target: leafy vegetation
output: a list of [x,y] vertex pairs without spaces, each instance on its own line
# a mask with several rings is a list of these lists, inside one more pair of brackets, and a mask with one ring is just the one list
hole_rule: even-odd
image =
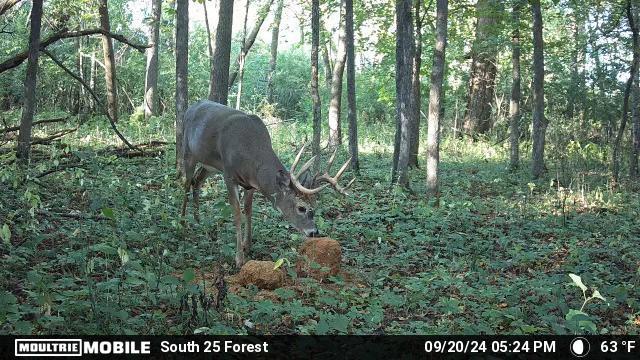
[[[231,274],[235,246],[232,219],[221,178],[214,179],[204,188],[201,225],[191,221],[181,228],[178,216],[182,193],[176,179],[172,144],[152,149],[160,153],[149,157],[122,158],[113,149],[117,139],[110,134],[100,116],[82,125],[78,132],[62,139],[56,146],[36,146],[34,154],[39,160],[25,172],[15,165],[3,166],[0,173],[4,188],[0,196],[0,218],[2,223],[0,317],[2,332],[23,334],[90,333],[96,334],[235,333],[391,334],[506,333],[510,334],[571,333],[638,334],[640,260],[634,239],[638,239],[640,203],[637,192],[608,190],[602,176],[585,171],[572,173],[565,186],[546,180],[530,184],[523,173],[507,173],[508,149],[483,142],[464,144],[448,138],[443,142],[442,205],[436,209],[421,198],[422,184],[414,183],[415,195],[388,186],[391,127],[384,125],[367,127],[362,135],[363,168],[351,196],[343,198],[327,194],[318,201],[319,230],[339,240],[343,248],[343,273],[322,284],[307,278],[268,294],[254,289],[244,293],[228,292],[217,307],[210,305],[216,294],[205,275],[223,263],[222,272]],[[258,197],[252,258],[268,260],[289,259],[280,265],[291,270],[301,238],[262,199]],[[134,122],[123,124],[125,133],[138,144],[153,139],[172,140],[171,118],[155,117],[143,126]],[[270,127],[277,152],[290,162],[295,150],[290,144],[312,130],[304,122]],[[577,149],[573,144],[567,162],[603,166],[592,146]],[[580,275],[589,288],[577,283],[583,291],[576,291],[570,273]],[[42,173],[73,163],[79,166],[39,177]],[[588,296],[607,300],[584,303]],[[1,161],[8,163],[13,153],[6,154]],[[54,124],[41,131],[52,132]]]

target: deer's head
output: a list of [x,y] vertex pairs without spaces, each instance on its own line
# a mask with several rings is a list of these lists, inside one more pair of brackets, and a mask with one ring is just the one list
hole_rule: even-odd
[[319,184],[324,182],[324,184],[310,189],[302,184],[299,179],[302,174],[306,174],[315,160],[315,156],[305,163],[296,175],[295,170],[306,145],[301,148],[292,165],[289,173],[282,170],[277,173],[277,183],[280,191],[275,195],[275,206],[281,211],[283,215],[295,228],[309,237],[315,237],[319,235],[314,219],[314,211],[311,205],[302,199],[304,197],[311,197],[330,185],[341,194],[346,195],[346,189],[354,182],[355,178],[344,188],[339,185],[338,181],[350,163],[351,158],[346,161],[334,177],[332,177],[328,174],[337,154],[337,148],[334,152],[329,161],[325,171],[322,175],[318,174],[309,182],[313,184]]

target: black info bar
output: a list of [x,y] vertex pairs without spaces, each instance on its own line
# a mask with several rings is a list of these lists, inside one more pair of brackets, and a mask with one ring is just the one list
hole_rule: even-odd
[[34,337],[0,336],[0,353],[17,357],[103,357],[112,356],[138,358],[215,358],[306,359],[408,359],[442,358],[461,359],[472,358],[527,359],[640,359],[640,336],[509,336],[392,336],[388,335],[344,336],[301,336],[289,335],[259,336],[77,336],[71,337],[61,336]]

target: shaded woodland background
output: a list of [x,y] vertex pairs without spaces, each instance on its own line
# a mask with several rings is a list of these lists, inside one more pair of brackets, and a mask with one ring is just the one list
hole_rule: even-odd
[[[0,0],[0,257],[0,333],[377,333],[560,333],[638,333],[639,228],[638,157],[640,150],[639,24],[640,7],[633,1],[512,0],[282,1],[85,0],[59,1]],[[320,196],[317,206],[318,228],[342,242],[345,273],[324,284],[300,278],[295,286],[266,294],[256,289],[228,294],[210,285],[232,270],[233,228],[221,181],[210,181],[204,192],[205,222],[185,228],[178,222],[181,119],[187,105],[205,97],[261,116],[272,134],[274,149],[287,165],[304,142],[311,142],[310,153],[322,155],[337,147],[342,160],[354,156],[350,172],[358,178],[349,197]],[[263,200],[258,203],[253,258],[294,260],[300,239]],[[282,23],[297,23],[296,36],[280,31]]]

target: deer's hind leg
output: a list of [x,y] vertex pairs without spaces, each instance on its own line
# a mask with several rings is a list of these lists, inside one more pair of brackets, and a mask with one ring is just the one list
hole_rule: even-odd
[[181,212],[182,221],[184,222],[184,216],[186,215],[186,211],[188,200],[190,190],[192,186],[193,179],[195,167],[195,162],[190,159],[186,158],[184,162],[183,161],[185,179],[184,184],[184,195]]
[[194,217],[196,222],[200,223],[199,210],[200,190],[203,184],[206,179],[212,172],[203,166],[196,171],[196,172],[192,182],[192,193],[194,204]]
[[245,218],[245,228],[244,237],[242,245],[243,250],[245,255],[248,253],[251,247],[252,243],[252,208],[253,196],[256,189],[250,189],[245,191],[244,198],[244,209],[243,207]]

